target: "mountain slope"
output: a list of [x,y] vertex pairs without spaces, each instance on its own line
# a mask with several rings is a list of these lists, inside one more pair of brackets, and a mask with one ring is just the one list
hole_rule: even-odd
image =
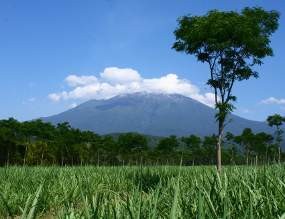
[[[55,124],[67,121],[74,127],[84,130],[90,130],[100,134],[128,132],[137,132],[150,135],[161,136],[175,135],[180,136],[194,134],[202,136],[209,135],[216,133],[217,125],[215,122],[215,110],[195,100],[181,95],[173,94],[170,95],[160,94],[135,93],[135,94],[120,95],[107,100],[91,100],[65,112],[50,117],[42,118],[43,120]],[[231,114],[230,119],[232,120],[228,125],[226,130],[238,134],[246,127],[252,128],[256,132],[262,131],[273,132],[264,122],[251,121]]]

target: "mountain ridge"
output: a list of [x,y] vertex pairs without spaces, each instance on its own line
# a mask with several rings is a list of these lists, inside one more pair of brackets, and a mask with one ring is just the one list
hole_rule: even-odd
[[[116,96],[109,99],[99,100],[90,100],[83,103],[76,107],[53,116],[41,118],[42,120],[55,124],[66,121],[70,123],[72,127],[93,131],[99,134],[121,133],[128,132],[138,132],[144,134],[158,136],[165,136],[172,135],[183,136],[191,134],[195,134],[201,136],[211,135],[216,133],[217,127],[215,120],[215,109],[203,104],[198,101],[188,97],[178,94],[143,93],[139,93],[125,94]],[[272,133],[272,128],[268,127],[266,123],[257,121],[249,120],[232,114],[229,116],[232,121],[226,126],[226,131],[230,131],[235,134],[239,134],[246,127],[252,128],[256,132],[264,131]]]

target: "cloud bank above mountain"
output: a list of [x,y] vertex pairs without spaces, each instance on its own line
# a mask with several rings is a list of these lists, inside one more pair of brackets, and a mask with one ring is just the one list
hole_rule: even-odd
[[285,105],[285,99],[281,98],[280,99],[273,97],[269,97],[269,98],[262,100],[261,103],[266,104],[274,104],[281,105]]
[[176,74],[172,73],[156,78],[143,78],[136,70],[129,68],[108,67],[97,77],[94,75],[86,75],[80,76],[73,74],[66,77],[65,80],[70,89],[66,91],[52,93],[48,95],[49,99],[56,102],[63,100],[77,100],[100,99],[107,99],[122,94],[134,93],[138,92],[157,93],[172,94],[174,93],[183,95],[192,98],[209,106],[214,106],[214,94],[210,92],[202,93],[199,88],[188,80],[179,78]]

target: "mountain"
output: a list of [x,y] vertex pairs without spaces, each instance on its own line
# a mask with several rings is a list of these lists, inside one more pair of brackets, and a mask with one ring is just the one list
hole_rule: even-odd
[[[217,129],[217,125],[215,121],[215,109],[207,106],[193,99],[181,95],[175,94],[134,93],[132,94],[121,95],[105,100],[90,100],[74,108],[54,116],[42,118],[42,120],[55,124],[66,121],[70,123],[72,127],[93,131],[99,134],[103,134],[129,132],[138,132],[144,134],[158,136],[165,136],[172,135],[183,136],[193,134],[204,136],[216,133]],[[243,129],[248,127],[257,132],[263,131],[272,133],[272,129],[264,122],[253,121],[245,119],[235,115],[230,115],[231,122],[227,125],[226,130],[236,134],[241,133]]]

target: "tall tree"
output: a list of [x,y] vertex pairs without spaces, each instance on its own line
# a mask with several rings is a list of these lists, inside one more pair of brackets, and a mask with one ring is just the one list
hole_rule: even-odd
[[196,158],[197,160],[200,155],[201,157],[200,150],[201,142],[202,142],[200,137],[195,135],[191,135],[188,137],[182,137],[181,140],[191,152],[192,158],[192,163],[195,164]]
[[203,150],[202,152],[205,160],[207,164],[213,165],[215,161],[215,146],[217,141],[217,137],[214,135],[210,136],[205,136],[202,146],[203,146]]
[[227,115],[234,110],[233,102],[237,99],[232,93],[235,82],[245,80],[253,77],[258,78],[258,73],[252,68],[256,65],[261,65],[263,58],[274,55],[270,44],[270,37],[278,27],[279,12],[273,11],[266,11],[261,8],[247,8],[242,9],[241,13],[233,11],[226,12],[215,10],[209,11],[205,16],[185,16],[180,18],[178,27],[175,31],[176,41],[173,46],[174,50],[185,52],[186,54],[195,55],[198,61],[208,64],[210,69],[210,77],[207,84],[214,89],[215,99],[215,105],[218,112],[216,116],[218,124],[218,133],[216,149],[217,170],[221,171],[221,146],[224,128],[226,123]]
[[156,148],[158,150],[166,152],[171,152],[176,148],[179,146],[179,142],[176,136],[174,135],[170,135],[172,136],[166,137],[160,140]]
[[238,150],[235,140],[236,136],[230,132],[227,132],[225,136],[225,142],[227,145],[228,151],[229,149],[230,160],[230,164],[235,164],[235,160],[237,156],[238,158]]
[[255,154],[256,158],[256,164],[258,160],[258,158],[263,158],[263,162],[266,163],[268,163],[268,152],[272,142],[273,138],[271,135],[264,132],[260,132],[260,133],[255,134],[253,141],[253,150]]
[[276,128],[275,137],[276,135],[276,142],[278,149],[278,161],[280,164],[281,156],[281,147],[282,139],[283,129],[282,131],[281,127],[284,121],[285,123],[285,118],[278,114],[274,114],[274,115],[268,117],[267,120],[268,125],[272,127],[273,126],[277,127]]
[[125,134],[121,134],[118,139],[118,143],[120,147],[123,151],[138,151],[146,149],[148,146],[147,140],[146,137],[140,134],[136,133],[123,133]]
[[236,136],[235,138],[235,142],[243,146],[244,151],[246,160],[246,164],[248,165],[249,163],[249,159],[250,153],[252,150],[254,139],[254,134],[250,128],[245,128],[240,136]]

